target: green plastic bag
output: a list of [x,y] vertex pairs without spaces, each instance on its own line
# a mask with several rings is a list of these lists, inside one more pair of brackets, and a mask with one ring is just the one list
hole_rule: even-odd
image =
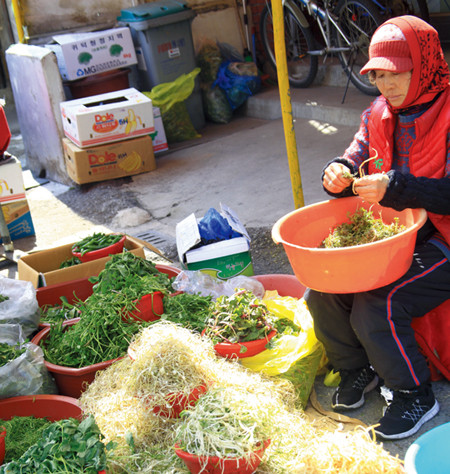
[[200,73],[200,68],[196,68],[188,74],[184,74],[180,76],[173,82],[160,84],[152,88],[151,92],[144,92],[142,93],[151,99],[153,106],[159,107],[161,111],[161,115],[168,143],[174,143],[200,137],[193,125],[184,102],[192,93],[195,85],[195,77]]

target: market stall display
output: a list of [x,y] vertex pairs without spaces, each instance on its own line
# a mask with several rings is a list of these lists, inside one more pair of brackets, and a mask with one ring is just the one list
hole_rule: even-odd
[[[45,363],[49,371],[55,377],[60,393],[78,398],[87,385],[94,380],[96,372],[109,366],[113,361],[126,355],[129,344],[135,334],[139,332],[141,325],[151,324],[143,319],[147,317],[136,311],[136,301],[143,297],[156,291],[163,295],[172,294],[171,279],[166,271],[173,275],[177,272],[167,267],[162,267],[160,271],[150,262],[131,253],[114,254],[97,277],[91,277],[92,293],[79,307],[82,317],[64,322],[60,322],[42,330],[33,339],[34,343],[42,348],[45,355]],[[135,311],[135,317],[128,318],[129,311]],[[153,314],[154,308],[150,307],[147,313]]]
[[[250,452],[251,436],[246,444],[233,429],[233,424],[243,420],[247,411],[252,411],[251,420],[257,420],[256,440],[271,440],[261,457],[261,463],[256,472],[275,474],[308,471],[312,472],[349,473],[376,472],[394,474],[403,474],[402,462],[385,451],[382,446],[372,440],[367,430],[349,431],[329,430],[319,423],[312,423],[298,405],[298,399],[294,386],[290,381],[244,368],[241,363],[215,356],[212,342],[195,333],[172,323],[158,321],[152,327],[144,329],[146,336],[142,349],[147,346],[154,357],[149,357],[149,366],[160,382],[163,374],[181,387],[189,381],[182,376],[193,371],[202,371],[209,382],[208,390],[193,407],[185,411],[180,418],[168,418],[156,415],[136,393],[137,375],[143,373],[144,363],[138,368],[130,357],[118,361],[100,373],[80,398],[80,405],[84,412],[94,416],[107,442],[113,441],[119,444],[109,459],[115,470],[132,474],[145,471],[159,474],[173,472],[190,473],[183,460],[176,454],[175,445],[186,452],[187,445],[183,441],[184,434],[195,445],[210,437],[216,441],[215,425],[204,421],[210,417],[225,424],[223,445],[231,446],[238,452]],[[231,409],[227,411],[227,418],[217,417],[211,404],[220,393],[228,394],[233,400]],[[160,387],[148,376],[147,394],[158,392]],[[189,420],[193,423],[193,436],[184,431]],[[164,344],[165,334],[170,334]],[[164,374],[158,371],[164,367]],[[159,357],[155,352],[160,349]]]

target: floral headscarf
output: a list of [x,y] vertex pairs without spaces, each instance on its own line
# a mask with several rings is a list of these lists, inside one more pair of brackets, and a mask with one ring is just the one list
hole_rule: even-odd
[[[401,29],[409,46],[413,63],[412,75],[410,85],[407,96],[401,106],[402,109],[432,101],[439,93],[449,86],[449,68],[444,56],[437,31],[431,25],[417,17],[413,16],[399,16],[391,19],[384,23],[394,24]],[[391,107],[398,112],[399,108]]]

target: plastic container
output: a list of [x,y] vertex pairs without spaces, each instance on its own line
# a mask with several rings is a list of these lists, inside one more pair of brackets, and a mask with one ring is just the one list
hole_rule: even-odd
[[73,99],[76,99],[93,96],[105,93],[117,91],[130,88],[128,75],[132,70],[129,68],[123,68],[107,71],[77,80],[64,82],[64,86],[68,87],[72,95]]
[[33,416],[40,418],[47,417],[51,422],[72,417],[82,420],[82,411],[77,399],[71,397],[60,395],[28,395],[8,398],[0,401],[0,419],[9,420],[14,416],[18,416],[22,417]]
[[227,459],[220,458],[215,456],[203,457],[188,453],[180,448],[178,445],[175,445],[175,452],[185,463],[191,474],[250,474],[254,473],[261,462],[264,451],[270,445],[270,440],[267,440],[262,447],[253,453],[247,462],[243,459],[237,459],[233,458]]
[[[188,3],[182,0],[160,0],[142,4],[121,10],[121,15],[117,18],[119,26],[128,26],[131,32],[138,60],[138,72],[140,83],[140,91],[150,91],[156,85],[173,81],[182,75],[190,73],[196,66],[196,60],[191,28],[192,21],[196,14],[193,10],[189,8]],[[202,129],[205,125],[205,121],[199,79],[197,75],[193,92],[185,102],[189,115],[196,130]]]
[[125,241],[127,237],[126,235],[122,235],[124,236],[116,243],[100,249],[88,252],[83,255],[79,252],[72,251],[72,255],[79,258],[83,263],[92,261],[101,258],[107,257],[110,255],[121,253],[123,250]]
[[[93,383],[97,371],[105,369],[121,358],[114,359],[80,368],[72,368],[53,364],[44,360],[44,364],[55,380],[60,394],[78,399],[86,389],[88,384]],[[37,345],[44,343],[50,332],[49,327],[42,330],[33,338],[31,342]],[[77,318],[67,322],[66,327],[76,324],[81,318]]]
[[418,438],[410,445],[405,455],[405,470],[407,474],[448,474],[450,471],[450,458],[448,452],[450,441],[450,422],[435,427]]
[[123,318],[127,319],[132,318],[139,321],[145,321],[149,322],[158,320],[164,311],[163,300],[163,294],[158,291],[153,293],[145,295],[138,301],[136,303],[135,310],[129,312],[124,314]]
[[303,297],[306,287],[301,283],[299,281],[295,275],[285,274],[267,274],[265,275],[257,275],[252,277],[261,283],[266,291],[277,291],[280,296],[288,296],[300,299]]
[[[417,232],[426,221],[427,215],[425,209],[407,209],[401,212],[365,202],[359,197],[349,197],[322,202],[301,208],[290,213],[278,220],[272,230],[272,237],[276,244],[282,243],[294,272],[299,281],[306,287],[319,291],[333,293],[350,293],[366,291],[381,287],[393,282],[405,274],[411,265]],[[367,244],[345,248],[329,249],[318,248],[333,228],[347,220],[347,213],[353,214],[360,206],[372,210],[374,218],[382,217],[383,221],[389,224],[398,216],[399,223],[406,226],[407,230],[390,238]]]
[[[39,288],[36,289],[36,296],[40,309],[47,305],[49,306],[53,306],[61,303],[61,297],[67,298],[68,303],[73,304],[78,300],[85,301],[92,293],[93,283],[89,282],[89,277],[80,279]],[[43,329],[50,326],[50,323],[40,322],[38,326],[39,329]],[[66,320],[63,324],[67,324]]]
[[[219,343],[214,346],[214,350],[219,356],[230,359],[240,359],[254,356],[265,350],[266,344],[276,335],[277,331],[273,330],[268,334],[266,338],[253,341],[238,343],[234,344],[226,343]],[[241,353],[240,351],[242,346],[246,347],[248,351]]]
[[187,396],[181,393],[168,394],[165,398],[167,401],[167,406],[161,407],[156,405],[153,409],[153,412],[157,415],[162,416],[166,418],[179,418],[180,414],[184,410],[188,407],[194,406],[197,401],[200,397],[206,393],[207,389],[205,385],[200,386],[200,387],[193,389],[189,395]]

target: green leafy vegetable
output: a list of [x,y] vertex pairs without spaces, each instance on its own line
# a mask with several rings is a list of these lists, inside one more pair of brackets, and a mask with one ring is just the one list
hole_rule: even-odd
[[118,358],[126,355],[128,347],[134,335],[138,333],[141,328],[150,325],[148,322],[127,318],[128,313],[135,310],[137,301],[145,295],[158,291],[166,295],[173,291],[171,279],[165,273],[160,273],[152,263],[131,253],[123,253],[112,256],[98,276],[90,278],[93,285],[93,294],[78,306],[82,316],[79,322],[70,326],[63,326],[61,321],[53,325],[46,340],[41,343],[44,354],[45,360],[56,365],[78,368]]
[[212,296],[202,296],[199,294],[180,293],[172,296],[167,296],[163,298],[164,313],[161,317],[162,320],[167,320],[181,325],[192,330],[200,332],[204,329],[207,321],[212,316],[212,310],[211,306]]
[[0,474],[49,474],[53,473],[66,474],[95,474],[106,468],[107,458],[107,451],[116,448],[116,443],[109,443],[105,446],[102,440],[104,438],[96,424],[94,416],[90,415],[80,423],[78,419],[70,418],[54,422],[45,429],[37,443],[32,446],[18,459],[0,467]]

